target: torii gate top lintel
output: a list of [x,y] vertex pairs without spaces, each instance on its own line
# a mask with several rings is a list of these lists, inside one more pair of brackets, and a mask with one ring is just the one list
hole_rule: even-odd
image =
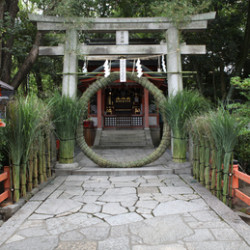
[[[209,12],[192,16],[178,28],[168,18],[160,17],[130,18],[92,18],[70,17],[67,18],[29,14],[29,19],[37,23],[37,29],[41,31],[59,30],[66,31],[66,39],[65,44],[54,47],[39,47],[39,55],[64,55],[63,80],[63,85],[62,90],[63,94],[72,97],[76,97],[78,79],[76,73],[78,70],[77,55],[96,56],[105,56],[112,55],[129,57],[133,56],[152,55],[167,55],[168,87],[169,94],[174,94],[178,91],[183,89],[182,78],[181,54],[206,54],[205,45],[192,45],[180,44],[179,39],[179,33],[178,29],[183,30],[195,30],[206,29],[208,21],[215,18],[215,12]],[[78,41],[78,30],[84,30],[90,32],[116,32],[116,45],[92,45],[80,44]],[[166,43],[149,45],[129,45],[129,32],[147,32],[166,31]]]
[[[171,20],[167,18],[163,17],[149,17],[137,18],[133,17],[129,18],[91,18],[75,17],[71,17],[63,18],[65,17],[46,16],[34,14],[29,14],[29,20],[37,22],[37,28],[44,31],[49,30],[66,30],[70,28],[74,28],[78,30],[85,30],[95,32],[115,32],[116,30],[137,31],[155,31],[166,30],[173,26],[174,26]],[[184,25],[179,28],[183,30],[188,30],[207,29],[207,21],[214,19],[216,14],[215,12],[211,12],[207,13],[194,15],[189,19],[187,25],[184,21]]]

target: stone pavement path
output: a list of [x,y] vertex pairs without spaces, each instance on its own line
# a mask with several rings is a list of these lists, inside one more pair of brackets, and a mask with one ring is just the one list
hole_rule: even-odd
[[0,227],[0,249],[19,249],[40,249],[51,249],[116,250],[158,250],[175,249],[179,250],[186,249],[213,249],[238,250],[250,249],[249,243],[230,224],[223,220],[187,182],[190,177],[186,176],[171,175],[121,176],[117,177],[99,176],[82,176],[72,175],[70,176],[60,176],[39,192],[29,201],[12,217]]

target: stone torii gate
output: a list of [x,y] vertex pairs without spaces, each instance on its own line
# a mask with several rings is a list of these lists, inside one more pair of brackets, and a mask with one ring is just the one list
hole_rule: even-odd
[[[158,55],[167,55],[168,91],[169,94],[174,94],[178,91],[183,89],[181,54],[206,54],[206,49],[205,45],[192,45],[180,44],[179,37],[179,31],[169,19],[163,17],[137,18],[68,18],[45,16],[30,14],[29,19],[37,23],[37,29],[41,31],[66,31],[66,36],[65,43],[54,47],[50,46],[39,46],[39,55],[50,56],[64,56],[63,77],[62,93],[73,98],[76,96],[77,88],[78,55],[95,56],[108,56],[113,55],[120,56],[125,58],[134,57]],[[78,31],[82,30],[92,32],[116,33],[116,45],[87,45],[78,41]],[[161,31],[166,33],[166,43],[162,43],[157,45],[129,45],[129,32],[157,32]],[[196,31],[206,29],[208,21],[215,18],[215,12],[211,12],[192,16],[189,22],[178,28],[184,30]]]

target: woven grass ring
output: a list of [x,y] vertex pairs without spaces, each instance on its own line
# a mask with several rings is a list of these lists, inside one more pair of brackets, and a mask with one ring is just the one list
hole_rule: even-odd
[[[136,82],[149,91],[154,97],[156,103],[158,104],[160,113],[161,113],[164,125],[163,126],[163,134],[162,139],[159,145],[152,153],[147,156],[143,158],[138,160],[125,162],[111,161],[103,158],[92,150],[87,144],[84,137],[83,130],[83,121],[86,117],[86,112],[83,112],[82,118],[78,124],[77,135],[77,141],[80,147],[86,156],[94,162],[101,167],[110,168],[128,168],[141,167],[150,163],[158,159],[166,150],[170,143],[169,136],[169,129],[163,108],[163,103],[166,99],[162,92],[152,83],[146,78],[138,78],[135,74],[127,73],[127,78]],[[106,78],[102,78],[93,83],[83,94],[79,101],[82,103],[83,110],[85,110],[91,98],[98,90],[107,86],[112,83],[120,77],[119,73],[112,73]]]

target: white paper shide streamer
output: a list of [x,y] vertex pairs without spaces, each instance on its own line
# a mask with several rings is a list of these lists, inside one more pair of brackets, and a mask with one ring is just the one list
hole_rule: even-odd
[[108,77],[110,74],[110,67],[107,59],[104,64],[104,77]]
[[82,69],[82,73],[87,73],[88,72],[86,64],[86,61],[85,61],[83,66]]
[[137,73],[137,77],[139,78],[143,75],[141,63],[139,58],[136,63]]
[[166,66],[164,58],[164,55],[162,55],[162,68],[164,73],[168,72],[166,70]]

